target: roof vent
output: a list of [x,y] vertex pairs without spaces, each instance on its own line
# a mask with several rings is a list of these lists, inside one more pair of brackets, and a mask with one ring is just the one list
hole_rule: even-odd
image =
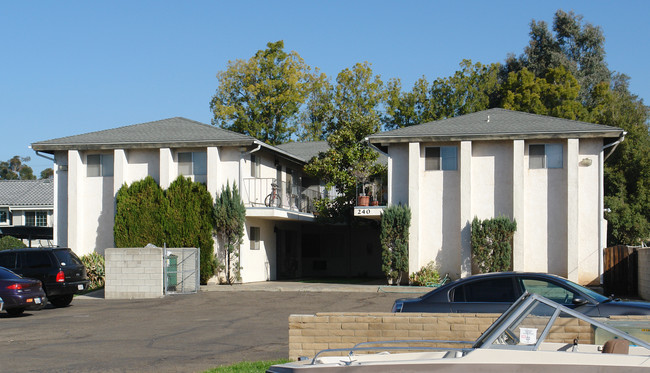
[[488,114],[486,122],[489,123],[490,121],[490,117]]

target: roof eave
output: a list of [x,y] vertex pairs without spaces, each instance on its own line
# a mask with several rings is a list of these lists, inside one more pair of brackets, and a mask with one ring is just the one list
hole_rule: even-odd
[[212,140],[165,142],[144,142],[122,143],[79,143],[53,144],[33,143],[31,149],[51,154],[56,151],[77,150],[102,150],[125,149],[143,149],[166,148],[210,147],[211,146],[251,146],[257,142],[252,139],[248,140]]
[[397,136],[370,136],[369,141],[373,144],[379,144],[383,146],[387,144],[417,142],[442,142],[457,141],[480,140],[527,140],[571,138],[614,138],[622,136],[623,130],[617,130],[613,131],[595,131],[553,132],[545,132],[521,134],[516,133],[506,134],[475,134],[453,135],[427,135],[415,136],[411,135]]

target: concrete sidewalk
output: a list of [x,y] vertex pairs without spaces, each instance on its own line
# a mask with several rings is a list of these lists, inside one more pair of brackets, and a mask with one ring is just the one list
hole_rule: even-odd
[[379,292],[388,293],[399,293],[421,295],[434,289],[430,287],[402,286],[394,286],[382,285],[374,283],[349,284],[339,283],[311,283],[296,281],[267,281],[263,282],[258,282],[242,284],[222,285],[212,283],[207,285],[202,285],[200,290],[209,292],[216,291],[256,291],[279,292],[362,292],[375,293]]

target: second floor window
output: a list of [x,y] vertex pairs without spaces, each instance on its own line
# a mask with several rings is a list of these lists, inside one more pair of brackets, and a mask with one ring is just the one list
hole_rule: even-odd
[[43,227],[47,226],[47,211],[25,211],[25,226],[36,226]]
[[563,168],[563,148],[562,144],[531,144],[529,147],[529,169],[558,168]]
[[251,177],[256,178],[257,178],[261,177],[260,172],[260,167],[261,159],[254,154],[251,154]]
[[441,146],[439,147],[425,147],[425,171],[434,170],[457,170],[457,146]]
[[203,152],[179,152],[177,156],[179,174],[188,176],[189,175],[207,175],[207,153]]
[[87,177],[98,177],[100,176],[109,177],[113,176],[113,154],[88,154],[87,157]]

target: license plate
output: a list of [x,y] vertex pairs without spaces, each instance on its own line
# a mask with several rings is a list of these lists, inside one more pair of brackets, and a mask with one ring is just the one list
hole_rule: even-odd
[[41,299],[39,298],[34,298],[34,303],[37,304],[41,304]]
[[79,284],[78,286],[78,290],[83,290],[84,289],[84,285],[83,284]]

